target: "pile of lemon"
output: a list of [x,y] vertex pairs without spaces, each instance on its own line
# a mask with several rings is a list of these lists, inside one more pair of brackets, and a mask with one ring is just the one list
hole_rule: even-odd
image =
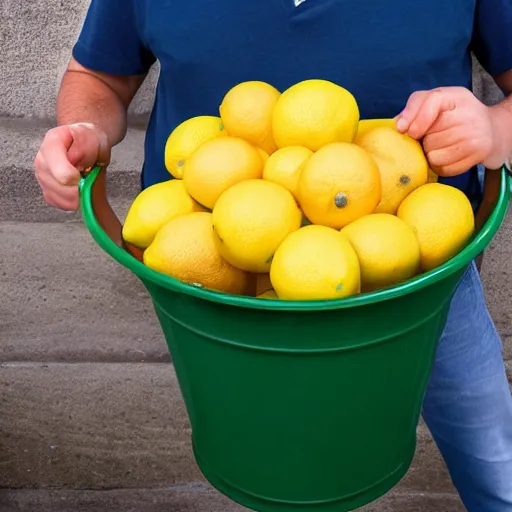
[[357,101],[347,89],[328,81],[315,79],[297,83],[281,93],[268,83],[257,81],[242,82],[229,90],[221,102],[218,116],[197,116],[183,122],[169,134],[165,149],[165,165],[174,179],[151,186],[140,193],[130,207],[123,228],[123,239],[144,250],[143,261],[148,267],[190,284],[226,293],[286,300],[336,299],[395,285],[444,263],[458,253],[472,236],[475,227],[472,207],[466,196],[458,189],[437,182],[419,142],[397,131],[392,119],[361,120]]

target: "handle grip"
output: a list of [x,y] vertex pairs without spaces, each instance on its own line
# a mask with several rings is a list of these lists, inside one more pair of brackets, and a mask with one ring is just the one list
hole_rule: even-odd
[[142,262],[143,256],[143,250],[124,240],[122,234],[122,225],[107,199],[106,186],[106,166],[97,165],[89,171],[83,174],[79,186],[81,203],[83,203],[84,195],[82,192],[86,186],[90,186],[90,205],[86,205],[92,208],[98,223],[106,234],[120,247],[127,251],[138,260]]

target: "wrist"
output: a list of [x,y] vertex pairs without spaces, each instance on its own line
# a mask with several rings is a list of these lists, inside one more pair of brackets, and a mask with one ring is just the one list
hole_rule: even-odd
[[505,165],[509,168],[511,167],[512,157],[512,111],[501,103],[496,105],[488,107],[490,116],[491,124],[492,147],[486,160],[483,162],[484,166],[490,169],[498,169]]

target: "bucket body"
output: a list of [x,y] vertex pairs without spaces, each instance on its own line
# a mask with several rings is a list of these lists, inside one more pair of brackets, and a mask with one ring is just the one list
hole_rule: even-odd
[[446,320],[450,298],[463,269],[417,295],[411,295],[354,309],[308,312],[257,311],[212,303],[166,290],[146,282],[167,340],[191,422],[195,456],[200,469],[213,486],[234,500],[257,511],[303,510],[312,511],[348,511],[372,501],[392,488],[407,471],[414,456],[419,415],[437,342]]
[[141,261],[141,251],[124,243],[121,234],[122,227],[105,197],[105,173],[97,168],[79,184],[84,220],[94,239],[108,254],[139,276],[150,294],[171,353],[191,424],[196,461],[206,478],[222,493],[250,509],[262,512],[299,511],[349,511],[371,502],[389,491],[406,474],[415,453],[417,424],[436,348],[448,315],[451,298],[467,267],[488,245],[504,220],[510,197],[510,177],[506,170],[489,176],[480,217],[478,233],[459,254],[443,265],[396,287],[337,300],[304,302],[267,300],[223,294],[188,285],[149,269]]

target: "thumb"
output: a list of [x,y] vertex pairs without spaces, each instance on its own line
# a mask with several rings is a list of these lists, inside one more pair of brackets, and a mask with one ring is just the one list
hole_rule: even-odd
[[68,156],[69,162],[79,170],[84,170],[98,164],[106,165],[110,162],[111,150],[107,134],[95,125],[90,123],[77,123],[68,125],[73,140],[68,149]]
[[410,95],[404,109],[395,118],[397,130],[403,133],[408,131],[411,123],[415,118],[429,95],[429,91],[422,90],[414,92]]

